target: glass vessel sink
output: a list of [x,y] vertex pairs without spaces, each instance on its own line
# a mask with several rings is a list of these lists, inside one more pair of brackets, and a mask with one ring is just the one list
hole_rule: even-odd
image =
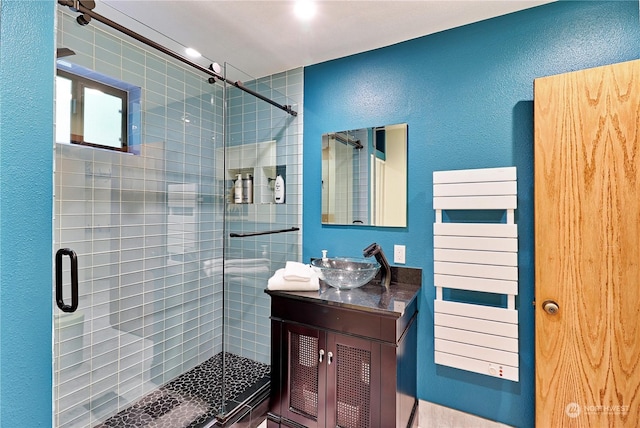
[[318,259],[312,260],[311,265],[320,272],[320,278],[325,282],[338,289],[354,289],[366,284],[374,278],[380,268],[380,264],[376,260],[361,258],[337,257],[335,258]]

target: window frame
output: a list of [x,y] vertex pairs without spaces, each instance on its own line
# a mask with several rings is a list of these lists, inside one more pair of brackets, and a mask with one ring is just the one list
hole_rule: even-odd
[[[124,152],[129,152],[128,119],[129,92],[125,90],[111,86],[95,80],[57,68],[57,75],[70,80],[71,84],[72,98],[71,103],[75,102],[75,110],[72,106],[71,113],[71,133],[69,137],[69,142],[73,144]],[[121,99],[121,142],[120,147],[103,145],[84,140],[84,88],[94,89],[115,97]],[[73,133],[75,132],[82,132],[79,134]]]

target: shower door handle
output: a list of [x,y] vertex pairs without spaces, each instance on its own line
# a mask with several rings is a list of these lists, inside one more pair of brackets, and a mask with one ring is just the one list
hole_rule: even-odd
[[[57,250],[55,264],[56,275],[55,294],[57,306],[64,312],[75,312],[78,306],[78,279],[77,256],[73,250],[66,248]],[[70,256],[71,268],[71,306],[64,303],[63,289],[62,268],[62,259],[64,255]]]

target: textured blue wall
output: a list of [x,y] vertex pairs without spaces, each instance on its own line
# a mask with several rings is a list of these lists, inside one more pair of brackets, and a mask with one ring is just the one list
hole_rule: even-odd
[[52,213],[54,40],[54,1],[34,1],[0,0],[0,278],[0,427],[50,426],[52,418],[52,291]]
[[[391,257],[394,244],[406,244],[407,265],[423,268],[424,285],[420,303],[418,363],[418,396],[422,399],[516,426],[534,426],[534,316],[532,306],[534,281],[533,238],[533,79],[539,77],[639,58],[640,41],[638,0],[606,2],[559,2],[416,39],[388,47],[305,68],[304,119],[304,176],[303,259],[318,256],[325,247],[331,255],[358,255],[371,242],[379,242]],[[432,171],[439,170],[509,166],[518,167],[519,200],[516,220],[519,225],[520,319],[520,382],[516,383],[435,365],[433,359],[433,245]],[[322,133],[406,121],[409,126],[409,152],[408,227],[399,229],[361,227],[321,226],[321,157],[320,142]]]

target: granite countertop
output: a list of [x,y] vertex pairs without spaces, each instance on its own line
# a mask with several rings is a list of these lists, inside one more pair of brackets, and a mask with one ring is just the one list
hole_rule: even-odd
[[369,283],[361,287],[350,290],[339,290],[321,281],[319,291],[285,291],[265,290],[269,295],[285,297],[298,300],[303,300],[351,309],[376,313],[389,316],[400,317],[417,296],[421,286],[422,278],[422,270],[417,268],[392,267],[391,284],[388,291],[380,284],[379,275]]

